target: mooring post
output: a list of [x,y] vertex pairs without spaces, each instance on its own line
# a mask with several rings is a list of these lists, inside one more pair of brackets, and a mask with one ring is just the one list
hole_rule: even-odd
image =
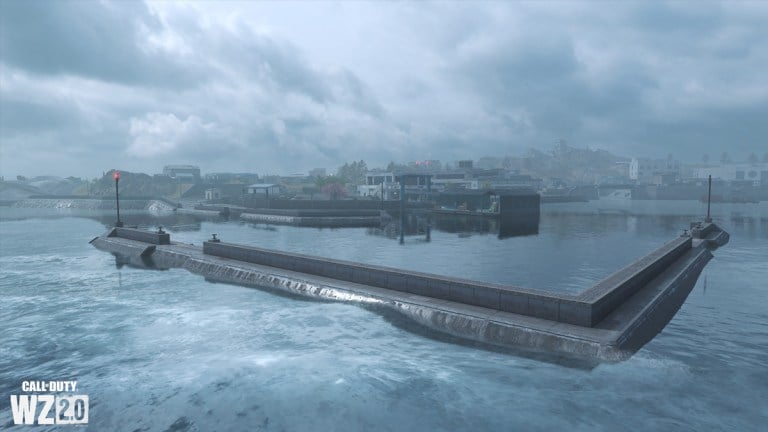
[[710,212],[711,194],[712,177],[711,174],[708,177],[708,186],[707,207],[707,215],[705,221],[707,223],[711,223],[712,221]]
[[123,227],[123,224],[120,218],[119,198],[118,185],[120,177],[120,172],[116,170],[113,175],[115,182],[116,207],[117,213],[117,220],[115,226],[116,227]]
[[382,181],[382,183],[380,185],[380,209],[383,210],[384,210],[384,181]]
[[401,176],[400,183],[400,241],[399,239],[400,245],[404,243],[405,218],[405,185],[403,176]]

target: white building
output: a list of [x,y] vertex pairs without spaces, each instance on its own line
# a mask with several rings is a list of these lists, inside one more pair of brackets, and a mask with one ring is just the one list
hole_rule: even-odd
[[632,158],[629,167],[629,178],[634,181],[640,184],[649,184],[657,182],[662,178],[666,179],[679,177],[681,168],[680,162],[672,159],[658,159]]
[[480,185],[480,181],[469,177],[465,171],[449,171],[435,174],[431,181],[433,186],[438,190],[443,190],[452,188],[475,189],[479,189]]
[[220,189],[216,188],[210,188],[205,190],[205,199],[207,200],[211,200],[220,199],[221,197],[221,193]]
[[706,179],[711,174],[713,179],[719,179],[727,181],[751,181],[755,186],[762,185],[768,185],[768,163],[734,163],[715,166],[701,167],[694,170],[694,178]]
[[361,196],[371,196],[381,198],[383,192],[383,198],[386,200],[390,199],[391,193],[399,188],[399,184],[395,182],[395,175],[391,172],[368,172],[366,175],[366,180],[365,184],[357,186],[357,193]]
[[168,176],[172,178],[183,180],[198,181],[200,178],[200,168],[196,166],[190,165],[166,165],[163,170],[163,174]]

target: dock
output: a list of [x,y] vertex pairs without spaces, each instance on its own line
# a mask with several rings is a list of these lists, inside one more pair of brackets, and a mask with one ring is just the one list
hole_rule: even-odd
[[482,282],[280,251],[226,242],[213,238],[199,247],[172,241],[168,233],[124,228],[114,228],[90,242],[96,248],[114,254],[119,262],[141,268],[158,269],[183,268],[212,281],[273,290],[322,299],[374,304],[391,309],[428,328],[462,338],[494,345],[518,347],[604,361],[620,361],[629,357],[662,330],[684,302],[714,250],[728,242],[729,234],[713,223],[692,223],[689,230],[576,295]]

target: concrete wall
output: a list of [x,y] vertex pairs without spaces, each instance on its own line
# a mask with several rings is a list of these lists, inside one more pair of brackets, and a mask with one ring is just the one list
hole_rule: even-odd
[[[610,276],[578,296],[573,296],[467,280],[404,270],[310,256],[221,242],[203,242],[203,253],[210,255],[263,265],[309,274],[471,305],[588,327],[592,327],[625,302],[692,248],[692,237],[684,236],[671,241]],[[127,228],[113,228],[108,236],[124,238],[157,245],[170,243],[170,235]]]
[[589,325],[593,326],[600,322],[606,316],[660,274],[676,260],[691,249],[691,238],[686,236],[678,238],[666,244],[647,255],[639,259],[600,282],[580,295],[578,299],[591,304],[591,320]]
[[260,223],[279,224],[309,227],[332,228],[355,227],[377,227],[382,224],[382,220],[381,216],[367,217],[302,217],[279,215],[255,213],[241,213],[240,218],[244,220]]
[[143,230],[128,228],[113,228],[108,237],[118,237],[158,245],[170,244],[170,235],[167,233],[160,233]]
[[[389,212],[398,212],[400,208],[400,201],[396,200],[385,201],[365,199],[347,200],[297,200],[274,198],[270,198],[269,203],[263,198],[257,198],[250,197],[244,202],[238,202],[238,204],[243,204],[247,207],[254,208],[287,209],[292,209],[297,210],[301,209],[354,210],[385,210]],[[405,204],[407,209],[427,209],[433,206],[429,203],[423,203],[409,202]]]
[[228,206],[222,205],[203,204],[199,204],[194,206],[194,210],[211,211],[217,212],[220,216],[229,216],[230,210]]
[[500,196],[500,213],[502,217],[518,217],[523,216],[539,218],[540,212],[541,198],[538,193],[531,193],[533,194],[505,195]]
[[321,258],[219,242],[205,242],[202,249],[205,254],[228,258],[305,273],[420,295],[498,310],[580,325],[588,325],[591,321],[591,305],[563,295],[551,295],[544,292],[477,282],[396,269]]
[[712,223],[704,223],[706,224],[691,226],[691,234],[693,238],[701,239],[706,238],[709,234],[715,230],[716,226]]
[[540,318],[588,327],[594,326],[672,264],[676,260],[691,249],[691,237],[679,237],[615,273],[578,296],[571,296],[527,289],[497,285],[345,261],[327,259],[219,242],[205,242],[203,248],[204,253],[217,256],[378,287]]
[[379,217],[381,214],[381,210],[375,209],[288,209],[271,209],[262,208],[258,209],[252,209],[244,210],[243,213],[253,213],[269,215],[274,215],[300,217]]

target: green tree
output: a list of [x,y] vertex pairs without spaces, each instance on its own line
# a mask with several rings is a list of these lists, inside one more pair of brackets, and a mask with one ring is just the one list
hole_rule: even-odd
[[407,168],[407,166],[402,164],[398,164],[392,161],[387,165],[386,170],[388,172],[393,172],[401,170]]
[[365,161],[361,160],[359,161],[345,164],[337,169],[337,176],[343,178],[347,183],[360,184],[365,183],[365,176],[368,171],[367,165]]
[[326,176],[324,177],[317,177],[315,181],[316,186],[321,188],[327,185],[336,183],[343,184],[345,183],[345,179],[339,176]]

